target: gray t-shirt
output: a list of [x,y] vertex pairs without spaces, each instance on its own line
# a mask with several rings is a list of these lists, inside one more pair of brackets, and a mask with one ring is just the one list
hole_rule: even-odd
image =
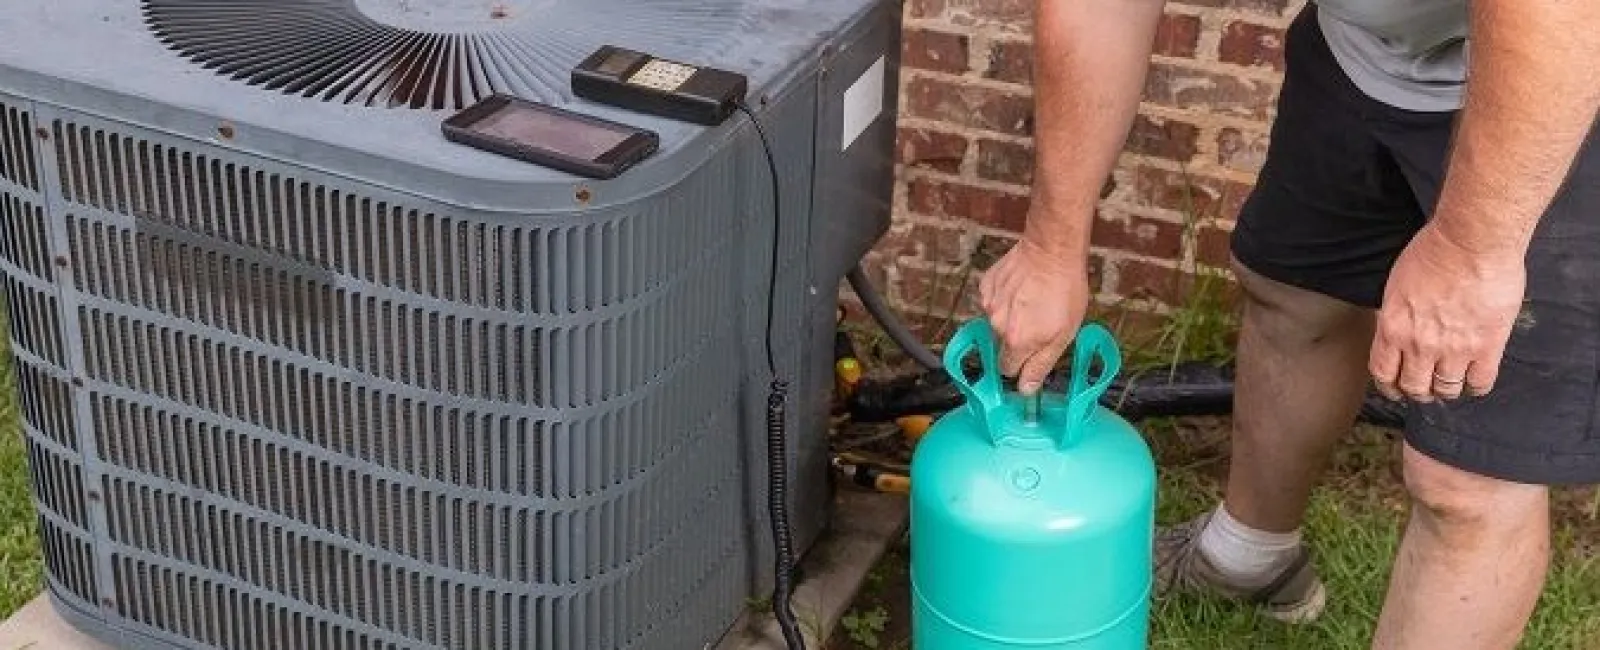
[[1461,106],[1467,56],[1468,0],[1313,0],[1317,6],[1319,22],[1336,59],[1356,86],[1375,99],[1403,109],[1422,111],[1456,110]]

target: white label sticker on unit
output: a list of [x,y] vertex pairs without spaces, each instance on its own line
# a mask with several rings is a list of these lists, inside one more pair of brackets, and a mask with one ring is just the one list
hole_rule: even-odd
[[844,93],[841,149],[848,149],[853,142],[883,111],[885,60],[881,55],[875,63],[856,80]]

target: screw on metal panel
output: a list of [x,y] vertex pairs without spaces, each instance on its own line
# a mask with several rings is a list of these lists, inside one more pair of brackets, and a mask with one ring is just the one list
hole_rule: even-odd
[[490,11],[490,19],[503,19],[509,17],[509,9],[503,4],[495,4]]
[[72,382],[73,386],[82,388],[85,384],[84,379],[81,377],[73,377]]
[[592,192],[586,187],[579,187],[574,195],[579,204],[588,204],[592,198]]
[[99,491],[89,491],[87,494],[87,498],[91,501],[98,501],[100,497]]
[[62,255],[55,258],[55,262],[58,266],[65,267],[69,265],[69,260],[67,256]]
[[40,139],[44,140],[48,140],[50,137],[50,131],[46,128],[42,127],[38,127],[35,131],[36,136]]
[[219,136],[226,140],[232,140],[235,135],[235,127],[230,123],[224,122],[217,129]]
[[102,607],[111,608],[116,608],[116,602],[113,598],[107,597],[103,597],[100,602]]

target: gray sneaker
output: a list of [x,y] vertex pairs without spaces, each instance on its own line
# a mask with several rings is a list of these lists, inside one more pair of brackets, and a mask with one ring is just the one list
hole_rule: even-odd
[[1199,550],[1200,533],[1212,517],[1209,511],[1194,519],[1160,530],[1155,541],[1155,589],[1158,597],[1177,592],[1206,593],[1260,607],[1270,618],[1287,623],[1308,623],[1319,617],[1326,605],[1326,589],[1312,565],[1310,549],[1302,544],[1295,559],[1271,582],[1259,588],[1246,588],[1228,584]]

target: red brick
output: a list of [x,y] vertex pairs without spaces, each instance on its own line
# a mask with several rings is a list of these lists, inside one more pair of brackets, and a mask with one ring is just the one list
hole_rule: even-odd
[[[999,237],[985,235],[972,253],[972,267],[978,271],[986,271],[1010,250],[1011,246],[1015,244],[1015,239],[1003,239]],[[1105,260],[1101,251],[1091,250],[1086,261],[1086,268],[1091,291],[1097,293],[1102,285]]]
[[1093,304],[1090,309],[1087,319],[1101,322],[1112,329],[1123,349],[1130,352],[1137,349],[1158,345],[1166,327],[1169,323],[1169,319],[1159,314],[1124,304],[1101,305]]
[[963,264],[969,259],[968,248],[964,240],[965,229],[945,225],[926,223],[918,223],[913,226],[909,235],[910,239],[920,243],[922,247],[922,257],[925,261],[942,264]]
[[[918,340],[929,342],[942,342],[948,340],[960,324],[977,315],[975,311],[967,311],[950,314],[946,312],[947,307],[941,307],[931,314],[924,314],[912,311],[902,312],[902,319]],[[894,358],[905,357],[904,352],[890,342],[885,344]]]
[[1248,133],[1232,127],[1224,127],[1217,132],[1217,162],[1225,167],[1253,174],[1259,172],[1266,159],[1270,137],[1265,133]]
[[904,164],[914,167],[933,169],[949,173],[958,172],[968,146],[967,138],[958,134],[928,129],[926,128],[900,128],[898,142],[898,160]]
[[968,25],[982,24],[1009,28],[1015,31],[1029,31],[1031,27],[1035,0],[945,0],[953,21],[959,24]]
[[1168,259],[1180,259],[1183,252],[1183,227],[1177,223],[1133,215],[1117,219],[1107,219],[1103,215],[1096,219],[1091,235],[1091,242],[1094,247],[1139,253],[1145,256]]
[[907,266],[902,266],[899,270],[900,281],[899,294],[904,305],[918,311],[925,310],[934,314],[942,315],[951,311],[952,307],[959,313],[974,313],[980,309],[980,294],[977,289],[980,276],[975,272],[941,272],[929,269]]
[[956,74],[965,73],[969,68],[969,40],[968,35],[917,28],[907,28],[903,33],[904,66]]
[[981,178],[1020,185],[1030,185],[1033,179],[1034,153],[1030,146],[1012,142],[983,139],[978,141],[977,173]]
[[1017,241],[1015,237],[1009,237],[1001,235],[983,234],[973,249],[969,260],[974,268],[979,271],[986,271],[1002,258]]
[[1117,294],[1125,298],[1136,299],[1150,299],[1172,306],[1183,304],[1184,293],[1189,284],[1186,280],[1186,274],[1178,269],[1160,265],[1136,259],[1124,259],[1117,263],[1118,275],[1118,283],[1115,289]]
[[910,16],[914,18],[931,18],[943,16],[946,10],[945,0],[910,0],[908,3]]
[[1193,109],[1265,121],[1269,119],[1277,94],[1277,83],[1207,72],[1171,64],[1155,63],[1150,68],[1143,94],[1149,101],[1174,108]]
[[989,49],[987,67],[983,75],[996,80],[1015,83],[1028,84],[1032,82],[1032,44],[1026,41],[1013,41],[997,40],[992,42]]
[[1219,46],[1219,57],[1222,62],[1248,66],[1267,66],[1280,71],[1284,69],[1284,33],[1281,29],[1244,21],[1231,21],[1223,29]]
[[1129,150],[1136,153],[1164,158],[1180,162],[1189,162],[1198,151],[1199,128],[1193,124],[1173,119],[1152,118],[1142,113],[1135,117],[1129,136],[1127,145]]
[[908,203],[911,210],[916,213],[932,216],[963,218],[987,226],[1020,232],[1025,224],[1029,201],[1027,196],[978,187],[962,183],[926,178],[916,178],[909,182]]
[[917,244],[912,235],[913,227],[906,227],[898,223],[890,228],[873,246],[870,253],[892,262],[904,257],[915,257],[917,253]]
[[1192,58],[1197,51],[1201,25],[1200,17],[1193,15],[1168,13],[1162,17],[1155,39],[1155,53],[1160,55]]
[[943,121],[955,124],[1016,135],[1031,135],[1033,120],[1032,98],[1022,93],[1006,91],[980,85],[918,76],[907,85],[908,113],[913,116]]
[[[947,339],[959,322],[982,314],[979,273],[966,271],[944,272],[915,267],[902,267],[898,269],[900,282],[897,287],[898,305],[908,325],[915,329],[924,340],[939,341]],[[1100,292],[1103,284],[1104,258],[1091,254],[1087,265],[1089,289],[1092,294]]]
[[1217,269],[1228,269],[1230,265],[1229,261],[1231,256],[1230,232],[1219,228],[1206,226],[1199,228],[1195,235],[1195,256],[1198,263]]
[[1196,6],[1232,9],[1260,14],[1265,16],[1282,17],[1290,6],[1290,0],[1177,0],[1181,3]]
[[864,255],[861,264],[869,283],[881,293],[886,291],[888,286],[888,276],[887,269],[894,263],[891,257],[875,251]]
[[1233,219],[1252,189],[1251,185],[1189,173],[1185,174],[1151,167],[1139,167],[1134,172],[1134,191],[1136,204],[1177,211],[1194,217],[1198,220],[1215,219]]

